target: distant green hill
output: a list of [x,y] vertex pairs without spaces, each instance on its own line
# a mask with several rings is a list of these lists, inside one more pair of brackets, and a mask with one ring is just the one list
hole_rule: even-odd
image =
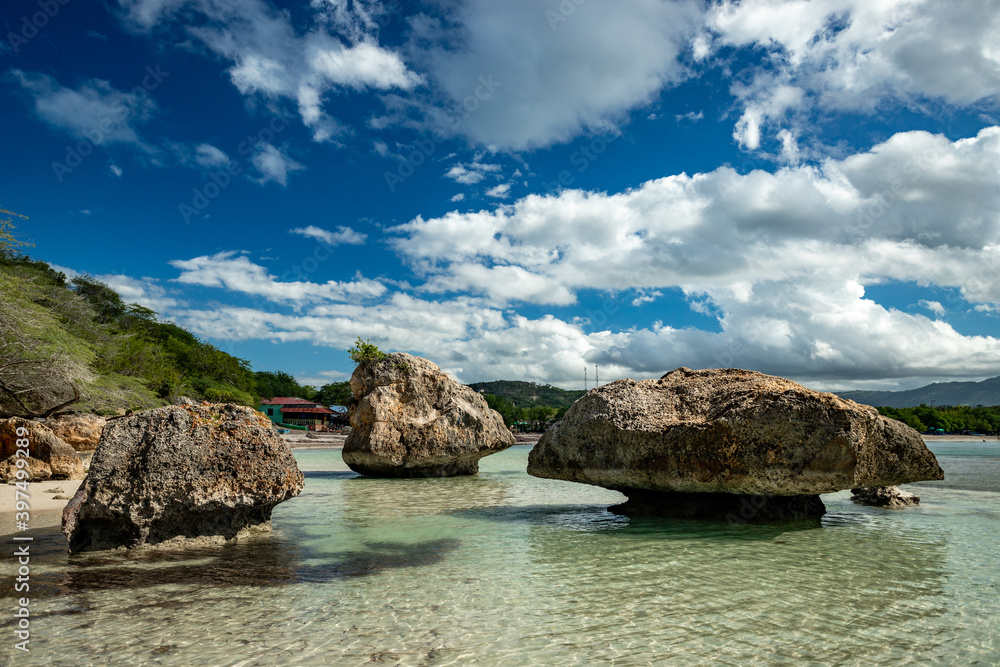
[[153,310],[124,302],[114,290],[89,275],[70,279],[44,262],[14,253],[0,245],[0,416],[44,417],[63,409],[104,413],[161,406],[180,395],[217,402],[232,402],[256,406],[259,397],[255,376],[247,361],[231,356],[172,323],[160,321]]
[[544,407],[561,408],[568,407],[585,393],[583,390],[565,390],[549,385],[538,385],[532,382],[499,380],[490,382],[479,382],[468,385],[475,390],[501,397],[519,408]]
[[921,405],[956,406],[962,405],[973,406],[1000,406],[1000,376],[977,382],[957,382],[935,383],[912,390],[902,391],[855,391],[835,392],[840,396],[863,404],[896,408],[913,407]]

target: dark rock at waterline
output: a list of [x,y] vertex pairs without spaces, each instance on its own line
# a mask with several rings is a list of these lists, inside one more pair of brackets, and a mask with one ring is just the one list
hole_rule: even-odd
[[362,362],[355,370],[349,383],[356,402],[349,415],[352,430],[344,445],[343,460],[351,469],[364,475],[383,477],[442,477],[478,474],[478,461],[483,457],[506,449],[514,444],[514,438],[498,413],[490,408],[478,392],[454,381],[429,360],[403,353],[392,353],[384,360]]
[[609,512],[631,516],[655,516],[688,519],[724,519],[733,523],[759,523],[816,518],[825,514],[825,507],[818,495],[763,496],[722,493],[693,493],[653,491],[642,489],[618,489],[629,498],[625,503],[608,507]]
[[105,428],[83,485],[64,510],[63,527],[71,552],[197,542],[221,543],[247,533],[270,530],[270,515],[275,505],[299,494],[303,486],[303,477],[291,452],[264,415],[250,408],[230,404],[167,406],[111,421]]
[[917,506],[920,501],[920,497],[894,486],[878,486],[880,487],[858,488],[852,489],[852,501],[859,504],[870,506],[895,509]]
[[[666,516],[726,516],[743,504],[741,497],[764,497],[766,509],[757,513],[758,520],[807,514],[822,515],[824,508],[816,495],[850,488],[883,486],[944,477],[936,460],[917,433],[900,422],[880,416],[875,409],[810,389],[785,379],[738,369],[689,370],[683,367],[656,380],[619,380],[591,391],[574,404],[561,422],[549,429],[529,455],[528,474],[602,486],[642,500],[620,507],[626,511],[659,507]],[[807,500],[786,500],[782,497],[803,497]],[[719,495],[714,500],[696,494]],[[656,499],[655,493],[674,494]]]

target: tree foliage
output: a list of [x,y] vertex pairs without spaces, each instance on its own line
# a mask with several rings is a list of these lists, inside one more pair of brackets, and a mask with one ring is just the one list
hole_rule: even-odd
[[894,408],[890,407],[878,407],[879,412],[883,415],[903,422],[920,432],[941,430],[947,433],[973,433],[994,434],[1000,432],[1000,406],[987,407],[981,406],[928,406],[923,404],[915,407]]
[[515,426],[520,426],[528,430],[543,430],[563,417],[568,407],[542,406],[519,407],[504,397],[491,394],[482,394],[489,407],[499,413],[508,427]]
[[368,340],[363,340],[358,336],[355,346],[348,349],[351,360],[358,364],[374,361],[383,361],[389,356]]
[[13,232],[14,227],[13,218],[28,219],[23,215],[0,206],[0,253],[5,254],[14,253],[19,247],[30,247],[34,244],[17,239]]
[[352,404],[354,400],[350,387],[350,382],[344,382],[330,383],[322,386],[312,400],[325,405],[336,405],[348,407]]
[[524,407],[533,406],[539,406],[561,408],[570,406],[586,392],[582,390],[565,390],[549,385],[539,385],[531,382],[504,380],[474,383],[469,386],[476,390],[484,393],[502,397],[514,404]]
[[283,371],[259,371],[254,374],[257,392],[261,397],[270,399],[276,397],[296,397],[319,402],[316,390],[311,386],[299,384],[294,377]]

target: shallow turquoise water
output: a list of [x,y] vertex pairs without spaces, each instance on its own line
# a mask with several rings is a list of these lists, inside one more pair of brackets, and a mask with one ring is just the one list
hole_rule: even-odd
[[[32,577],[32,653],[13,652],[9,614],[2,617],[0,664],[37,665],[139,664],[162,665],[571,665],[618,664],[826,665],[998,665],[1000,655],[1000,446],[980,443],[932,443],[948,479],[906,487],[923,497],[920,508],[894,511],[854,506],[847,492],[823,496],[829,512],[822,521],[781,527],[654,519],[631,520],[605,511],[624,496],[594,487],[532,478],[525,474],[528,447],[518,447],[482,460],[480,477],[425,480],[370,480],[349,473],[336,449],[295,452],[307,479],[303,495],[276,508],[271,536],[215,549],[67,557],[63,537],[52,529],[36,535]],[[3,608],[12,608],[9,558],[3,560]]]

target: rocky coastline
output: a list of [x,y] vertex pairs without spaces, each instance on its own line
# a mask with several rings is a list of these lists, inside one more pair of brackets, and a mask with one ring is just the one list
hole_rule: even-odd
[[[888,508],[912,507],[920,499],[895,485],[943,476],[922,437],[900,423],[879,416],[875,409],[811,390],[784,379],[736,369],[699,371],[682,368],[651,381],[620,380],[590,391],[547,433],[512,434],[476,392],[447,378],[433,362],[396,353],[380,364],[358,369],[352,382],[357,402],[351,412],[352,428],[333,432],[280,432],[264,415],[247,407],[188,403],[107,420],[92,415],[70,415],[46,425],[31,421],[40,463],[65,479],[42,479],[31,488],[42,495],[39,507],[64,510],[63,524],[72,550],[130,548],[208,537],[223,541],[269,526],[270,508],[300,493],[304,482],[290,451],[298,449],[342,449],[345,462],[360,473],[391,478],[476,474],[479,458],[516,444],[530,446],[528,474],[596,485],[625,493],[628,502],[608,508],[612,513],[765,522],[821,516],[825,510],[819,495],[852,488],[856,503]],[[250,499],[240,488],[271,489]],[[0,513],[13,510],[4,495]],[[94,456],[85,481],[77,481]],[[203,490],[195,480],[213,480]]]

